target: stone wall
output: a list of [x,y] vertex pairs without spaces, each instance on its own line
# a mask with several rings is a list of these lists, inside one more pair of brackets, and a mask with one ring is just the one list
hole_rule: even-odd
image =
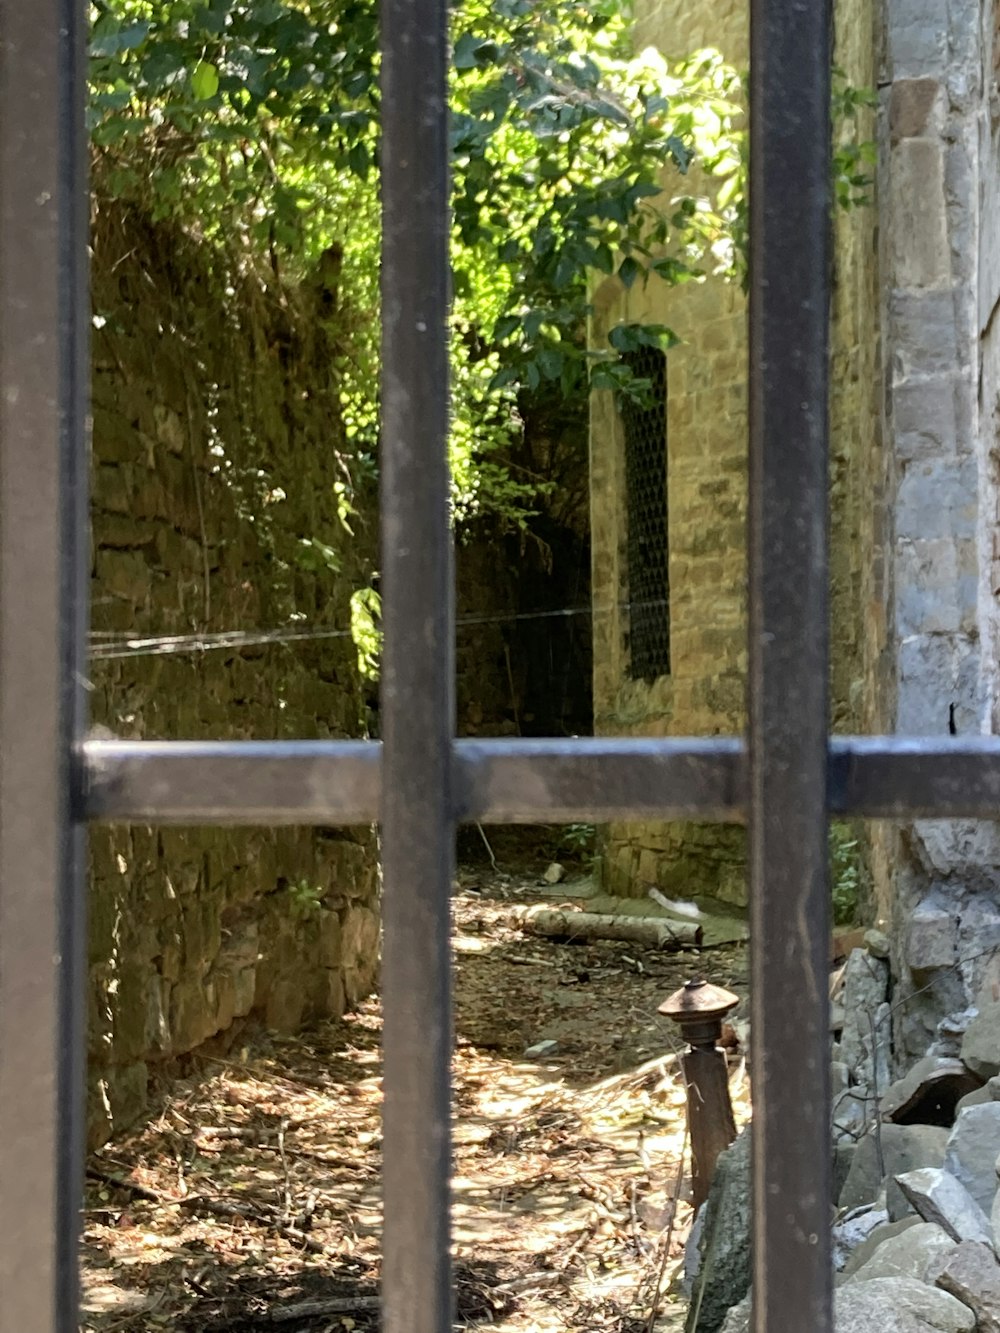
[[[598,733],[636,736],[739,734],[745,723],[746,624],[747,346],[745,298],[738,286],[716,277],[670,289],[654,282],[625,291],[615,279],[604,282],[596,294],[591,338],[599,345],[616,322],[648,320],[667,324],[683,341],[667,354],[667,456],[671,670],[651,683],[628,678],[627,520],[622,428],[611,393],[595,394],[591,436],[594,608],[615,608],[595,621],[595,728]],[[873,495],[880,492],[879,389],[874,209],[838,215],[833,319],[832,612],[837,655],[833,668],[834,724],[841,730],[858,730],[872,664],[866,657],[865,619],[876,619],[883,590],[869,555],[874,540]],[[743,830],[715,825],[613,824],[602,846],[605,885],[616,894],[643,894],[651,883],[680,896],[703,895],[741,904],[746,898]],[[636,20],[636,47],[654,45],[673,57],[711,45],[738,69],[746,67],[747,8],[744,0],[718,5],[676,3],[640,6]],[[870,0],[845,0],[838,8],[838,60],[855,86],[874,86]],[[670,185],[695,194],[705,184],[696,179]]]
[[[887,438],[893,444],[889,473],[893,513],[892,680],[896,731],[914,735],[948,735],[950,720],[959,734],[994,733],[998,723],[997,660],[997,397],[1000,357],[993,317],[1000,292],[997,208],[1000,185],[996,133],[994,5],[971,0],[931,10],[919,0],[886,0],[884,53],[883,234]],[[960,1014],[975,996],[984,964],[983,953],[1000,945],[1000,827],[988,823],[923,821],[881,832],[880,898],[883,916],[894,925],[899,996],[895,1036],[897,1057],[903,1062],[925,1051],[943,1016]]]
[[[122,738],[312,738],[360,735],[363,709],[356,657],[347,629],[350,593],[370,579],[374,544],[370,497],[357,496],[352,538],[338,519],[338,484],[350,481],[335,393],[337,291],[317,278],[296,291],[208,259],[188,238],[124,205],[98,204],[94,229],[92,715]],[[379,953],[375,843],[371,830],[191,830],[98,826],[91,834],[90,1031],[91,1136],[97,1142],[142,1112],[155,1068],[253,1020],[284,1031],[342,1009],[371,991]],[[336,632],[338,637],[280,641],[290,633]]]

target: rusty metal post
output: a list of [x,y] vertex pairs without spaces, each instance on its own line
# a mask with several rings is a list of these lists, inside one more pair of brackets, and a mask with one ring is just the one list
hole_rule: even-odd
[[722,1020],[739,1002],[739,996],[697,978],[688,982],[659,1006],[659,1011],[676,1022],[689,1046],[681,1061],[686,1084],[688,1129],[691,1147],[693,1204],[697,1209],[706,1199],[718,1156],[737,1136],[729,1090],[726,1055],[716,1044],[722,1034]]

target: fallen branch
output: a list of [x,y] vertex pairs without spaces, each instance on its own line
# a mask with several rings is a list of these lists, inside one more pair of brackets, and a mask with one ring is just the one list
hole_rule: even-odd
[[[280,1324],[329,1315],[378,1310],[380,1305],[379,1296],[354,1296],[302,1302],[290,1305],[270,1307],[264,1314],[249,1316],[254,1323]],[[245,1314],[241,1317],[245,1320],[249,1317]]]
[[569,940],[589,940],[602,939],[634,943],[661,950],[677,950],[701,944],[703,936],[702,928],[694,923],[676,921],[668,923],[661,918],[622,916],[573,911],[532,908],[520,916],[520,925],[529,933],[550,938]]

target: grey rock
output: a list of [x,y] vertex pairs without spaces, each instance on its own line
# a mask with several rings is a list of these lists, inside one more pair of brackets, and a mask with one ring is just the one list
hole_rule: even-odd
[[835,1145],[833,1155],[833,1198],[838,1197],[845,1183],[849,1173],[856,1147],[855,1142],[843,1142]]
[[546,1039],[527,1047],[524,1052],[525,1058],[532,1060],[543,1059],[558,1052],[559,1048],[559,1044],[557,1040],[551,1039]]
[[972,1333],[976,1325],[975,1315],[967,1306],[949,1294],[912,1279],[884,1277],[861,1283],[851,1283],[840,1288],[835,1295],[835,1333],[926,1333],[929,1329],[940,1333]]
[[869,1238],[889,1221],[888,1214],[884,1208],[872,1207],[862,1211],[850,1214],[843,1220],[835,1225],[832,1232],[834,1269],[838,1272],[846,1268],[855,1252],[868,1242]]
[[1000,1149],[1000,1102],[991,1102],[966,1108],[957,1118],[949,1139],[943,1164],[944,1168],[962,1183],[986,1214],[990,1212],[998,1184],[995,1166]]
[[705,1208],[704,1203],[696,1212],[685,1246],[683,1273],[681,1281],[682,1290],[686,1298],[690,1299],[695,1281],[700,1270],[701,1257],[700,1248],[701,1237],[705,1218]]
[[[942,1058],[960,1059],[961,1042],[968,1025],[975,1013],[971,1008],[960,1013],[947,1015],[937,1023],[935,1039],[929,1053]],[[970,1079],[979,1077],[967,1071]]]
[[941,967],[950,967],[955,961],[956,920],[954,912],[945,904],[931,898],[924,902],[911,914],[906,937],[904,955],[906,963],[913,971],[922,972]]
[[749,1333],[751,1310],[751,1297],[749,1293],[746,1297],[729,1311],[719,1333]]
[[543,876],[544,882],[550,885],[555,885],[560,883],[565,877],[565,868],[561,863],[553,862],[547,868]]
[[849,1071],[847,1065],[841,1061],[831,1061],[831,1093],[834,1105],[836,1107],[837,1098],[846,1091],[849,1085]]
[[967,1242],[955,1247],[936,1278],[937,1286],[950,1293],[970,1308],[976,1316],[976,1333],[1000,1333],[1000,1268],[991,1247]]
[[1000,1102],[1000,1077],[994,1076],[979,1088],[960,1099],[956,1106],[956,1114],[960,1114],[966,1107],[991,1102]]
[[876,1112],[874,1093],[867,1085],[859,1085],[842,1090],[833,1100],[833,1131],[835,1143],[857,1143],[866,1133],[873,1124]]
[[946,1171],[938,1168],[923,1168],[897,1176],[896,1180],[903,1192],[915,1209],[925,1220],[938,1223],[957,1241],[969,1240],[991,1244],[990,1228],[985,1214],[962,1184]]
[[888,959],[891,951],[891,944],[888,936],[882,931],[873,928],[866,931],[864,937],[865,948],[875,957],[879,959]]
[[[889,965],[884,960],[875,958],[864,949],[855,949],[845,965],[842,1003],[845,1015],[840,1043],[842,1059],[858,1082],[869,1084],[873,1082],[872,1056],[874,1024],[875,1048],[888,1050],[888,1033],[883,1033],[879,1024],[881,1009],[886,999],[889,980]],[[889,1080],[883,1076],[882,1087]]]
[[840,1279],[845,1280],[870,1260],[882,1244],[912,1228],[926,1225],[915,1213],[911,1213],[906,1217],[895,1222],[887,1222],[876,1228],[868,1237],[851,1255],[843,1269]]
[[[925,1166],[940,1166],[943,1162],[949,1131],[943,1127],[924,1125],[899,1125],[887,1123],[881,1126],[880,1136],[886,1176],[891,1177]],[[839,1199],[840,1208],[852,1208],[872,1201],[878,1193],[884,1178],[879,1174],[877,1145],[874,1133],[870,1131],[858,1144],[849,1175]]]
[[[976,1326],[973,1311],[951,1295],[912,1279],[898,1278],[879,1278],[839,1288],[835,1295],[835,1333],[972,1333]],[[749,1333],[751,1308],[749,1295],[728,1312],[719,1333]]]
[[700,1268],[684,1333],[718,1333],[730,1308],[743,1299],[750,1287],[750,1130],[748,1126],[718,1159],[704,1211],[704,1221],[699,1242]]
[[962,1039],[961,1058],[968,1068],[986,1080],[1000,1073],[1000,1000],[993,998],[991,989],[981,992],[977,1002],[977,1014],[971,1021]]
[[901,1231],[879,1244],[870,1258],[853,1272],[846,1280],[852,1282],[860,1282],[883,1277],[905,1277],[925,1281],[929,1267],[936,1261],[944,1261],[957,1247],[957,1243],[938,1224],[922,1222]]
[[994,1250],[1000,1255],[1000,1191],[994,1199],[990,1217],[991,1234]]

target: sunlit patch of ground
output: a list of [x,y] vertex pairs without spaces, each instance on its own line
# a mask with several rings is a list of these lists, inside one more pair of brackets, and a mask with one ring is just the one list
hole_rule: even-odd
[[[674,1033],[655,1010],[662,999],[695,972],[745,994],[745,958],[742,946],[669,956],[623,944],[562,945],[522,936],[511,909],[532,896],[534,884],[467,879],[455,902],[456,1001],[454,1230],[459,1327],[488,1326],[510,1333],[642,1333],[680,1329],[684,1310],[674,1282],[690,1217],[684,1161],[684,1098]],[[83,1252],[85,1330],[107,1333],[169,1328],[184,1333],[242,1333],[274,1326],[308,1333],[376,1330],[380,1224],[380,1013],[374,1000],[356,1014],[297,1039],[262,1037],[224,1059],[200,1059],[196,1075],[173,1084],[159,1114],[145,1129],[109,1146],[91,1160]],[[731,1078],[738,1120],[747,1115],[745,1075],[736,1053]],[[541,1061],[525,1059],[525,1050],[545,1040],[557,1043]]]

